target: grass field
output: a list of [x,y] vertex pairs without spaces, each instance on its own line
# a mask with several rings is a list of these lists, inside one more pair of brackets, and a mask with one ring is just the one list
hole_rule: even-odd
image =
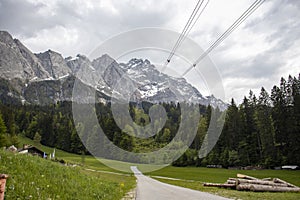
[[[207,168],[185,167],[175,167],[169,166],[157,171],[146,173],[146,175],[155,176],[161,176],[180,179],[184,180],[172,180],[157,178],[159,180],[171,184],[207,192],[220,195],[220,196],[229,197],[235,199],[253,200],[260,199],[290,199],[288,200],[296,199],[300,199],[300,193],[265,193],[243,192],[234,190],[217,188],[206,187],[202,186],[202,182],[208,182],[223,183],[230,177],[235,177],[237,173],[245,174],[259,178],[272,177],[276,177],[287,181],[300,187],[300,171],[268,170],[237,170],[217,169]],[[68,162],[80,164],[84,168],[88,168],[103,171],[125,173],[110,168],[100,162],[92,156],[82,156],[65,152],[60,150],[56,150],[56,158],[63,159]],[[103,180],[109,180],[113,182],[117,182],[119,184],[125,184],[124,190],[127,191],[131,189],[135,184],[135,180],[133,177],[114,175],[112,174],[100,173],[82,170],[83,173],[97,177]],[[28,138],[20,137],[20,144],[34,144],[34,142]],[[53,149],[45,146],[39,145],[39,148],[48,153],[53,152]],[[130,163],[121,163],[127,170],[132,164]],[[147,169],[147,166],[140,165],[139,169],[143,168]],[[106,160],[106,162],[120,162],[118,161],[112,161]]]
[[239,173],[245,174],[259,178],[276,177],[287,181],[300,187],[300,171],[270,170],[238,170],[218,169],[206,168],[186,167],[182,168],[178,167],[172,167],[170,166],[155,172],[148,173],[148,175],[155,176],[161,176],[175,178],[185,180],[171,180],[158,178],[154,178],[163,182],[171,184],[189,188],[211,193],[221,195],[219,196],[229,197],[235,199],[251,200],[262,199],[270,200],[279,199],[286,199],[293,200],[300,199],[300,193],[274,193],[266,192],[262,193],[254,192],[239,191],[228,189],[205,187],[203,186],[203,182],[223,183],[230,177],[236,177],[236,174]]
[[[56,193],[59,197],[53,196],[49,197],[51,199],[120,199],[127,192],[135,187],[136,183],[134,176],[126,174],[122,176],[122,172],[110,168],[100,162],[92,156],[83,156],[70,153],[57,149],[55,151],[56,158],[59,160],[63,159],[67,163],[77,164],[77,167],[73,168],[64,166],[58,163],[36,157],[12,154],[8,156],[6,152],[1,152],[0,169],[0,173],[7,173],[12,177],[7,180],[6,199],[17,199],[16,193],[20,199],[31,199],[28,197],[34,196],[34,199],[47,199],[48,196],[43,196],[43,191],[52,194]],[[49,154],[53,152],[53,148],[37,144],[32,140],[23,136],[19,136],[20,147],[24,144],[30,144],[35,146]],[[55,185],[54,190],[41,189],[38,185],[42,187],[53,184],[51,185]],[[68,189],[59,184],[75,185],[74,189]],[[83,194],[82,198],[77,197],[75,190],[79,191]],[[43,174],[43,179],[34,175]],[[116,172],[119,174],[104,173],[106,172]],[[49,174],[51,170],[51,176],[46,176],[45,172]],[[93,169],[98,171],[89,171],[85,169]],[[25,192],[18,190],[23,187]],[[31,186],[30,183],[36,183]],[[35,188],[39,188],[37,192]],[[65,183],[61,182],[62,179]],[[91,193],[96,195],[90,195]]]
[[[62,159],[67,162],[70,163],[79,164],[86,168],[88,168],[100,171],[106,171],[120,173],[130,174],[132,173],[130,167],[134,165],[138,166],[139,169],[144,172],[147,171],[154,171],[151,169],[157,169],[158,166],[154,165],[141,164],[131,163],[119,161],[110,160],[101,158],[101,162],[97,159],[94,157],[90,155],[86,155],[84,156],[66,152],[58,149],[57,150],[56,148],[55,153],[57,159]],[[35,145],[36,146],[40,149],[49,154],[53,152],[54,148],[49,147],[39,144],[36,143],[32,140],[26,137],[20,135],[18,138],[19,138],[20,145],[27,144]],[[116,170],[112,168],[114,166],[118,166],[117,168],[121,170]],[[163,168],[160,165],[159,168]]]
[[[102,171],[119,172],[119,171],[112,169],[103,164],[96,159],[92,156],[88,155],[83,156],[70,153],[57,149],[55,149],[55,155],[57,158],[58,159],[62,159],[67,162],[72,163],[74,163],[86,166],[86,167],[97,170]],[[19,139],[20,145],[27,144],[35,145],[36,146],[40,149],[49,154],[50,152],[51,154],[54,150],[54,148],[49,147],[39,144],[37,144],[32,140],[28,138],[23,136],[19,136]]]
[[5,198],[8,199],[59,199],[85,199],[89,200],[100,199],[121,199],[127,191],[134,187],[135,183],[135,179],[133,177],[108,174],[87,171],[79,167],[70,167],[62,165],[58,162],[54,162],[34,156],[28,155],[16,154],[0,150],[0,172],[9,175],[6,186]]

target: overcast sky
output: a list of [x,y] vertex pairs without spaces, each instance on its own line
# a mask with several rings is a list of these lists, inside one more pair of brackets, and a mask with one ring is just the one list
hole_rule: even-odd
[[[80,54],[89,55],[93,49],[112,36],[133,29],[147,27],[156,27],[181,32],[197,1],[191,0],[77,0],[0,0],[0,29],[8,31],[34,52],[40,52],[51,49],[60,53],[65,57]],[[248,95],[250,88],[257,94],[263,85],[269,92],[274,84],[279,84],[280,77],[286,77],[290,74],[296,77],[300,70],[300,0],[268,0],[254,13],[218,47],[208,55],[220,72],[225,90],[226,95],[225,100],[229,101],[233,96],[239,104],[244,95]],[[188,36],[205,50],[222,33],[252,4],[255,0],[235,0],[231,1],[217,0],[210,0],[205,11]]]

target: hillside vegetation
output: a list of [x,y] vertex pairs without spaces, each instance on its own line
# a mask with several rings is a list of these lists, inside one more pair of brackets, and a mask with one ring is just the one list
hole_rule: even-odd
[[27,155],[14,154],[0,150],[0,173],[4,173],[9,175],[7,182],[5,195],[6,199],[85,199],[121,199],[125,194],[134,184],[134,179],[130,177],[131,182],[125,179],[126,182],[121,181],[123,177],[116,178],[116,175],[104,175],[97,173],[85,172],[81,167],[68,167],[55,162]]
[[[237,105],[233,99],[226,112],[222,112],[217,108],[199,105],[198,109],[201,115],[198,125],[198,130],[194,140],[185,154],[172,164],[176,166],[194,166],[221,165],[226,168],[232,166],[259,166],[263,168],[272,168],[284,165],[300,165],[300,141],[299,137],[300,127],[300,77],[289,76],[287,80],[282,78],[279,86],[274,86],[269,94],[263,87],[257,98],[251,90],[249,96],[244,98],[242,105]],[[121,161],[128,161],[128,158],[121,153],[116,153],[110,149],[110,141],[115,145],[125,150],[138,153],[152,152],[162,148],[171,142],[178,132],[181,121],[181,110],[182,104],[171,103],[161,103],[167,114],[166,123],[159,133],[151,137],[144,139],[129,135],[118,127],[112,114],[111,105],[99,103],[95,105],[95,109],[101,129],[105,132],[108,141],[103,140],[98,127],[88,123],[74,122],[72,115],[72,107],[71,102],[56,102],[58,103],[44,106],[32,105],[10,105],[0,104],[0,147],[18,143],[16,136],[23,135],[39,143],[79,155],[87,155],[91,152],[96,152],[97,156],[109,159],[115,158]],[[129,106],[129,112],[133,120],[142,127],[150,123],[149,112],[152,104],[144,102],[138,104],[131,102]],[[207,157],[200,159],[197,154],[201,148],[206,134],[211,135],[221,128],[223,120],[226,120],[217,144]],[[138,136],[139,130],[126,124],[126,131]],[[83,121],[88,122],[94,118],[94,113],[83,115]],[[193,126],[187,123],[184,128],[186,133],[192,132]],[[90,147],[88,151],[82,143],[81,139]],[[166,161],[173,156],[166,154]],[[90,105],[82,105],[83,110]],[[157,119],[153,124],[159,124]],[[189,118],[194,119],[193,113]],[[130,158],[133,162],[135,158]],[[146,164],[147,160],[142,162]]]

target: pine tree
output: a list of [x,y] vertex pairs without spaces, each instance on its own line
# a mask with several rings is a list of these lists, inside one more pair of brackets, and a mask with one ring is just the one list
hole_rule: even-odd
[[36,131],[34,138],[33,139],[36,143],[37,144],[39,145],[41,141],[41,135],[37,132]]
[[6,136],[7,132],[7,129],[2,117],[2,115],[0,112],[0,147],[6,146],[8,141],[7,140],[7,134]]
[[275,152],[274,145],[275,144],[274,133],[273,121],[271,116],[270,105],[270,99],[268,94],[264,88],[262,88],[261,91],[258,101],[256,110],[255,111],[255,122],[257,127],[259,147],[260,154],[262,155],[262,161],[265,166],[269,167],[273,165],[276,158],[274,152]]
[[293,97],[294,103],[293,101],[294,107],[294,141],[294,146],[293,144],[295,154],[294,159],[296,160],[296,164],[299,165],[300,165],[300,73],[297,80],[296,76],[294,79],[293,86]]
[[231,100],[231,104],[228,108],[226,112],[226,115],[225,122],[222,134],[222,138],[225,143],[225,147],[226,147],[232,150],[237,150],[238,144],[239,143],[238,138],[239,140],[238,136],[240,133],[240,117],[238,111],[238,109],[234,101],[234,99]]
[[92,129],[87,140],[87,141],[86,145],[91,154],[92,153],[95,157],[96,156],[100,157],[102,155],[103,149],[103,139],[101,139],[100,134],[100,129],[99,131],[98,126],[94,126],[93,131]]
[[288,95],[289,103],[288,108],[289,120],[287,134],[288,132],[288,152],[287,157],[290,163],[295,163],[299,165],[300,163],[300,75],[298,78],[289,76],[287,87]]
[[193,142],[191,146],[193,146],[191,147],[197,150],[199,150],[201,146],[205,136],[207,132],[208,127],[207,126],[207,118],[203,116],[201,116],[198,126],[198,128],[197,133]]
[[242,127],[244,128],[243,132],[245,136],[245,142],[238,145],[245,147],[243,148],[246,148],[241,151],[246,151],[247,153],[248,158],[247,159],[249,164],[256,164],[258,160],[260,160],[258,151],[257,150],[258,146],[257,133],[255,124],[254,119],[254,112],[256,103],[256,99],[251,90],[250,92],[249,99],[245,96],[241,107],[241,116],[243,121],[241,121]]
[[165,143],[168,143],[170,141],[171,137],[171,133],[169,129],[167,128],[166,127],[163,131],[163,133],[161,137],[161,141]]
[[273,106],[272,113],[272,117],[274,121],[275,135],[275,141],[280,149],[280,151],[284,150],[284,149],[286,142],[285,132],[287,127],[286,126],[286,117],[287,119],[286,112],[286,107],[283,93],[281,89],[279,87],[275,86],[274,86],[271,92],[271,99]]

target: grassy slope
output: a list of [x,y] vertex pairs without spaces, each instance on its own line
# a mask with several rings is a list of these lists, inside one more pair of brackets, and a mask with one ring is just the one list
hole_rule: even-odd
[[[82,164],[86,167],[91,168],[97,170],[115,172],[119,172],[106,166],[93,157],[88,155],[84,156],[84,157],[80,155],[70,153],[57,149],[55,151],[55,154],[58,159],[62,159],[66,161],[67,162],[73,163]],[[19,141],[21,146],[24,144],[29,144],[37,146],[39,148],[49,154],[50,152],[51,154],[54,150],[54,148],[48,147],[43,145],[37,144],[32,140],[23,136],[19,136]]]
[[[89,171],[85,170],[86,168],[93,169],[98,171],[119,172],[104,165],[93,157],[91,156],[84,156],[84,158],[80,155],[70,153],[56,149],[56,159],[62,159],[67,162],[70,163],[80,164],[80,166],[75,169],[68,167],[68,169],[77,171],[76,173],[88,178],[87,180],[95,178],[99,184],[94,185],[93,187],[101,192],[102,190],[109,195],[103,199],[120,199],[124,194],[130,190],[135,187],[136,183],[134,176],[125,176],[121,175]],[[41,149],[47,153],[52,153],[54,149],[50,147],[44,146],[36,143],[30,139],[25,137],[19,136],[20,147],[24,144],[31,144],[36,146]],[[1,164],[5,162],[0,160],[0,173],[4,173],[4,168],[7,168],[5,173],[12,174],[18,173],[18,171],[14,170],[7,164]],[[113,192],[113,194],[110,192],[105,192],[105,188],[101,189],[102,187],[101,181],[108,182],[114,186],[108,190]],[[89,187],[91,181],[76,180],[81,182],[84,191],[80,190],[82,194],[87,194],[84,188]],[[49,164],[54,164],[66,168],[60,164],[49,161],[42,159],[38,161],[45,162],[45,166]],[[25,170],[23,175],[26,177],[27,176],[33,175],[33,173],[29,173]],[[45,181],[50,183],[51,181],[49,177],[45,177]],[[34,183],[34,175],[28,178]],[[72,193],[72,191],[67,191],[63,193]],[[96,196],[89,199],[98,199]],[[13,179],[9,179],[8,182],[13,181]],[[89,197],[84,196],[84,200]],[[64,179],[68,182],[69,178]],[[23,195],[21,199],[26,198]],[[58,179],[55,180],[59,183]],[[78,176],[74,174],[74,177]],[[74,197],[70,198],[74,200]],[[28,158],[36,159],[31,157]],[[21,168],[17,170],[22,170]],[[71,177],[70,181],[72,181]],[[61,192],[57,191],[59,193]]]
[[233,190],[207,187],[203,187],[202,184],[204,182],[208,182],[223,183],[230,177],[236,177],[236,173],[241,173],[260,178],[271,177],[277,177],[292,183],[300,187],[300,171],[268,170],[238,170],[216,169],[202,168],[188,167],[184,168],[172,167],[167,167],[158,171],[150,173],[150,175],[157,176],[162,176],[183,179],[189,180],[193,180],[193,182],[189,181],[179,180],[173,180],[159,179],[160,181],[193,189],[199,190],[237,199],[251,200],[258,199],[291,199],[300,199],[300,193],[271,193],[267,192],[263,193],[248,192],[244,192]]
[[79,168],[67,167],[55,162],[28,155],[12,154],[14,153],[7,152],[0,150],[0,172],[3,173],[9,174],[10,177],[7,181],[7,186],[5,195],[6,199],[92,199],[121,199],[128,189],[133,186],[135,181],[132,177],[125,177],[129,179],[124,183],[123,177],[119,177],[110,175],[110,179],[106,174],[102,175],[97,172],[97,175],[86,172]]
[[[56,158],[58,159],[62,159],[67,162],[70,163],[76,163],[82,165],[83,165],[83,167],[92,169],[100,171],[105,171],[121,173],[131,174],[130,166],[135,165],[137,165],[141,171],[152,171],[153,167],[154,166],[142,164],[136,164],[119,161],[109,160],[105,159],[101,159],[101,161],[106,163],[110,166],[118,165],[119,168],[121,165],[122,171],[119,171],[106,166],[94,157],[89,155],[83,156],[66,152],[58,149],[55,150]],[[54,149],[40,144],[37,144],[32,140],[28,138],[23,136],[19,136],[20,147],[24,144],[29,144],[37,146],[40,149],[44,151],[49,154],[50,153],[52,153]]]

